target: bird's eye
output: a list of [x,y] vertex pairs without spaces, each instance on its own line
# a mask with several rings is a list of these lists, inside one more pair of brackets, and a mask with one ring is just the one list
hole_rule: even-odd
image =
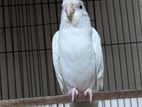
[[84,7],[81,5],[78,7],[81,9]]

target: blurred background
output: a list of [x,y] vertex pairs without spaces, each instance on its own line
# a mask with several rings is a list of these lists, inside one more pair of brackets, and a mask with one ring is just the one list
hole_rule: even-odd
[[[7,99],[45,96],[61,94],[56,80],[53,66],[52,61],[52,54],[51,44],[54,33],[59,29],[60,23],[61,4],[62,0],[0,0],[0,99]],[[93,27],[95,27],[101,36],[103,49],[105,67],[105,71],[104,90],[109,91],[113,90],[136,89],[142,89],[142,0],[84,0],[84,3],[89,14]]]

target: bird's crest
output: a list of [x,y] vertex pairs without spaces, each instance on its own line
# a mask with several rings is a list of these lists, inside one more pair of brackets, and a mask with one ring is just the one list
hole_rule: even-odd
[[74,3],[72,4],[77,4],[82,0],[63,0],[63,4]]

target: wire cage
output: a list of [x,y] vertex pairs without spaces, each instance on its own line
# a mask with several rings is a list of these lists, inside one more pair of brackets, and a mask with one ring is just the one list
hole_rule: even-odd
[[[58,29],[60,24],[60,18],[61,6],[62,0],[0,0],[0,100],[9,99],[15,99],[32,97],[49,96],[54,95],[61,94],[55,77],[54,70],[52,62],[51,49],[51,44],[52,38],[54,34]],[[84,0],[85,5],[88,12],[91,20],[92,26],[96,28],[100,35],[102,40],[103,51],[104,57],[105,66],[105,70],[104,91],[122,90],[137,89],[142,89],[142,0]]]

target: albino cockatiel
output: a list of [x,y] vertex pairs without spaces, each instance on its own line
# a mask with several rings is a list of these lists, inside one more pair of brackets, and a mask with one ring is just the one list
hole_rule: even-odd
[[[103,89],[103,78],[104,72],[103,57],[101,44],[101,40],[99,36],[99,35],[95,29],[91,27],[91,24],[90,19],[82,1],[80,0],[63,0],[62,6],[61,21],[59,31],[56,32],[53,38],[52,44],[53,62],[55,69],[57,79],[59,83],[59,85],[63,94],[67,94],[71,95],[73,101],[77,98],[78,93],[83,93],[86,95],[84,96],[89,96],[89,99],[91,103],[92,99],[92,93],[99,90]],[[78,106],[79,104],[76,104],[72,106]],[[82,105],[78,107],[83,107]],[[87,105],[86,105],[88,107],[92,107]]]

